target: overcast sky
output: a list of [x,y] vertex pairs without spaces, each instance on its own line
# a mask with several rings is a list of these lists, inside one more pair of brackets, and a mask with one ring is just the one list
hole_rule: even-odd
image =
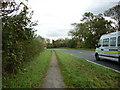
[[72,28],[71,24],[74,23],[78,23],[82,17],[82,15],[86,12],[91,12],[95,14],[103,13],[106,10],[116,5],[118,5],[117,4],[119,0],[28,0],[28,3],[32,10],[34,11],[33,20],[38,20],[38,26],[35,27],[37,35],[39,35],[45,38],[53,39],[55,40],[59,38],[64,38],[68,37],[68,31]]

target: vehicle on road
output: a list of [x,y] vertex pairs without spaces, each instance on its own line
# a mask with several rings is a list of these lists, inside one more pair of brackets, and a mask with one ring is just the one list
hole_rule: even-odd
[[98,59],[98,61],[102,59],[105,59],[119,62],[120,64],[120,31],[115,31],[117,32],[113,32],[108,34],[102,35],[97,45],[96,46],[95,57],[97,61]]

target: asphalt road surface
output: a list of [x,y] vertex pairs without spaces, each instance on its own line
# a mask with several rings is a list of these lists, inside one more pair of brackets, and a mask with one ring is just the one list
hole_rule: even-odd
[[96,61],[95,58],[94,53],[96,52],[92,51],[80,50],[66,49],[55,49],[53,50],[58,50],[67,52],[71,54],[85,59],[93,62],[101,65],[106,67],[111,68],[119,72],[120,72],[120,64],[119,66],[118,62],[110,61],[111,60],[106,60]]

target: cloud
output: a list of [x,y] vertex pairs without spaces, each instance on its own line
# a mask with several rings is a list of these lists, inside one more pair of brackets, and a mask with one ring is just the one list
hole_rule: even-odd
[[114,2],[113,1],[109,2],[103,2],[105,3],[101,2],[93,2],[93,4],[91,4],[88,8],[87,7],[85,11],[87,11],[88,13],[88,11],[93,13],[96,14],[103,13],[110,8],[111,8],[116,5],[118,4],[118,2]]
[[36,34],[43,36],[43,37],[55,39],[62,37],[68,37],[67,35],[68,32],[71,28],[71,24],[74,23],[79,23],[82,16],[85,12],[91,12],[95,14],[102,13],[106,10],[117,4],[119,0],[35,0],[29,0],[29,5],[34,11],[33,20],[38,20],[38,26],[35,27],[36,31],[37,30]]
[[65,37],[66,36],[68,31],[65,29],[66,30],[61,29],[63,30],[58,29],[60,30],[55,30],[51,31],[46,34],[48,37]]

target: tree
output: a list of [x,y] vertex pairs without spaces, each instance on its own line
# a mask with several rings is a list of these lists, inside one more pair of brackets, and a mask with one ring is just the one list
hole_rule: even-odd
[[[2,0],[1,3],[0,7],[0,11],[3,13],[0,14],[0,18],[2,16],[13,16],[17,14],[18,14],[19,11],[22,10],[21,4],[23,7],[28,7],[20,0],[16,2],[16,0]],[[26,0],[26,1],[27,1],[28,0]]]
[[82,20],[81,18],[82,23],[75,24],[77,23],[71,24],[74,26],[74,30],[72,30],[69,32],[69,36],[70,35],[75,39],[81,42],[84,42],[85,47],[92,48],[94,48],[96,43],[97,43],[101,35],[114,31],[114,28],[111,26],[112,22],[107,20],[106,21],[102,14],[97,15],[93,15],[93,14],[89,12],[84,14]]
[[48,45],[49,43],[50,45],[50,39],[48,38],[46,40]]
[[42,42],[46,39],[42,37],[39,35],[35,38],[42,43],[44,43]]
[[[117,28],[120,32],[120,4],[119,4],[115,6],[106,11],[105,11],[104,15],[112,18],[113,19],[115,19],[118,23]],[[119,1],[119,3],[120,3],[120,2]]]
[[[36,22],[32,22],[31,20],[33,13],[34,12],[29,12],[29,10],[27,6],[25,5],[23,5],[22,11],[20,7],[16,9],[13,8],[17,8],[15,7],[20,6],[15,3],[16,2],[12,3],[12,1],[13,0],[10,0],[11,2],[3,2],[4,7],[1,7],[2,11],[3,10],[1,18],[2,18],[2,34],[3,42],[2,40],[3,48],[2,46],[3,56],[2,60],[3,66],[3,72],[16,73],[16,71],[22,67],[22,63],[24,62],[28,62],[37,52],[42,51],[41,44],[41,43],[34,38],[36,37],[35,32],[36,30],[34,28],[37,24]],[[19,11],[20,9],[20,12],[16,14],[16,11]],[[13,7],[11,6],[12,4],[13,6]]]

